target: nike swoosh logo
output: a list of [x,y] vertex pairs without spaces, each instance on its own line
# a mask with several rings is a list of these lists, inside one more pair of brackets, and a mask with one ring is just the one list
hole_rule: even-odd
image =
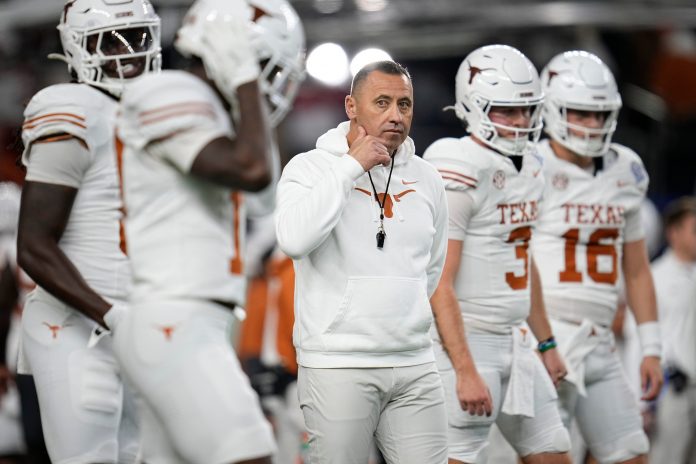
[[409,185],[414,184],[420,181],[407,181],[402,179],[402,183],[405,185]]

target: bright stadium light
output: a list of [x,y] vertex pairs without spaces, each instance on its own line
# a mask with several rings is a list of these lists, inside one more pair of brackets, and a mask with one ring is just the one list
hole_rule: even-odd
[[348,58],[345,51],[340,45],[333,43],[324,43],[319,45],[310,52],[307,58],[306,65],[307,71],[312,77],[329,86],[338,86],[344,83],[349,76],[348,62]]
[[363,67],[368,64],[374,62],[379,61],[392,60],[392,57],[384,50],[377,48],[369,48],[361,51],[355,55],[350,64],[350,71],[353,76]]
[[384,10],[388,4],[388,0],[356,0],[356,4],[359,9],[366,12],[376,12]]
[[338,12],[343,6],[343,0],[314,0],[314,6],[316,10],[323,14],[332,14]]

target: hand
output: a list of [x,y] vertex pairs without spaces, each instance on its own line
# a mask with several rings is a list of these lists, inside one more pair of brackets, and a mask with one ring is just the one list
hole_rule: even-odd
[[203,41],[212,53],[205,63],[208,68],[212,67],[218,70],[214,76],[208,76],[215,79],[216,83],[228,86],[233,90],[242,84],[256,80],[260,73],[259,61],[255,50],[251,43],[249,21],[245,18],[245,14],[235,14],[222,16],[207,25],[207,33],[203,36]]
[[392,160],[388,150],[381,140],[373,136],[368,135],[362,126],[358,126],[356,138],[352,142],[348,154],[357,160],[366,172],[375,166],[380,164],[388,167]]
[[647,356],[643,358],[640,368],[641,386],[643,394],[640,400],[651,401],[657,398],[663,384],[663,376],[659,357],[653,356]]
[[556,348],[553,348],[541,353],[541,359],[555,387],[559,385],[558,384],[567,374],[567,370],[564,362],[560,354]]
[[187,55],[197,55],[204,63],[208,77],[214,81],[219,90],[232,105],[237,87],[245,83],[256,80],[260,73],[258,57],[251,41],[250,7],[244,0],[227,0],[211,13],[206,11],[191,12],[192,21],[184,24],[178,31],[176,45],[177,49]]
[[103,315],[104,325],[108,330],[112,332],[120,323],[125,316],[126,316],[127,308],[124,304],[117,303],[112,305],[110,309]]
[[472,415],[483,416],[491,416],[493,407],[490,392],[485,382],[475,369],[471,372],[457,374],[457,384],[456,386],[458,399],[462,410],[467,411]]

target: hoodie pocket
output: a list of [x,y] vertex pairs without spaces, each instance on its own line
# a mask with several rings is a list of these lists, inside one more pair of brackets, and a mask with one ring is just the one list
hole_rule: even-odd
[[419,278],[377,277],[357,277],[348,279],[346,289],[335,317],[324,332],[324,344],[329,351],[387,352],[408,351],[426,347],[430,344],[428,333],[432,320],[432,316],[424,282]]

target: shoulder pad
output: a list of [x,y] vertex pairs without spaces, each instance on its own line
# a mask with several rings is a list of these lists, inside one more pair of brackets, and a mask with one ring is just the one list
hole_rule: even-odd
[[29,147],[31,143],[41,138],[45,138],[55,134],[69,134],[82,140],[87,144],[97,142],[89,138],[99,138],[100,132],[106,132],[107,137],[111,135],[111,130],[104,131],[100,130],[100,126],[109,126],[109,118],[116,106],[116,102],[96,89],[84,84],[59,84],[51,86],[40,91],[32,98],[24,112],[24,121],[22,129],[22,137],[25,147]]
[[481,176],[481,167],[477,166],[471,162],[472,158],[466,153],[463,144],[462,139],[450,138],[444,138],[436,141],[427,148],[423,156],[424,159],[432,164],[439,172],[443,180],[446,189],[463,191],[476,188]]
[[190,73],[181,71],[165,71],[158,74],[149,74],[127,86],[121,98],[121,108],[117,121],[118,132],[121,139],[139,149],[154,141],[163,139],[182,131],[197,128],[223,128],[230,133],[229,119],[218,98],[210,86]]
[[39,139],[47,139],[54,135],[69,134],[83,141],[92,151],[98,146],[104,143],[113,137],[113,123],[117,105],[115,100],[98,90],[85,84],[70,83],[53,85],[38,92],[29,103],[24,113],[24,123],[22,129],[22,138],[25,148],[22,159],[25,164],[33,142]]

